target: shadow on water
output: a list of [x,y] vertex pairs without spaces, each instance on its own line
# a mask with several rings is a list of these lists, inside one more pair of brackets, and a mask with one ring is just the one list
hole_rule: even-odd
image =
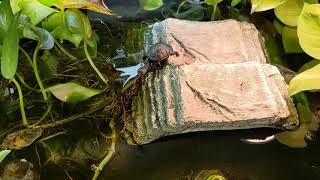
[[267,134],[274,130],[262,129],[254,130],[223,131],[192,133],[167,137],[150,144],[141,146],[129,146],[123,141],[118,143],[117,148],[118,152],[110,164],[106,167],[101,179],[110,179],[123,180],[127,179],[154,180],[171,180],[186,179],[202,170],[209,169],[218,169],[230,180],[313,180],[320,179],[320,156],[319,151],[320,147],[320,143],[314,144],[310,143],[308,147],[303,149],[291,149],[275,141],[267,144],[259,145],[252,145],[244,143],[238,139],[260,132]]

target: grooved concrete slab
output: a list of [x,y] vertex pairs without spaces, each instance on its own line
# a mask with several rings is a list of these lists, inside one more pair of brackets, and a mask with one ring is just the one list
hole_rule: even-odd
[[175,51],[180,53],[179,57],[170,56],[168,65],[160,71],[149,73],[143,78],[143,85],[139,94],[135,99],[132,118],[126,122],[126,128],[137,144],[145,144],[153,141],[163,136],[182,133],[198,131],[242,129],[264,127],[291,128],[299,124],[295,108],[287,92],[287,87],[281,75],[276,67],[265,63],[266,59],[263,49],[263,45],[258,32],[252,24],[242,23],[232,20],[217,22],[194,22],[172,19],[168,19],[162,22],[154,24],[151,33],[146,39],[146,49],[158,42],[165,42],[172,45]]

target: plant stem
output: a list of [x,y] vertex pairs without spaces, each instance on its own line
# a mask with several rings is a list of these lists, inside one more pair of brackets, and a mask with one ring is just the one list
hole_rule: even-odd
[[52,103],[50,99],[48,102],[48,106],[46,111],[45,112],[38,121],[33,124],[32,123],[32,127],[34,127],[41,123],[48,115],[50,112],[52,108]]
[[12,80],[12,81],[15,85],[17,88],[19,97],[20,107],[21,115],[23,123],[23,125],[28,126],[29,124],[27,119],[26,116],[25,112],[24,107],[23,95],[22,90],[19,84],[15,79],[14,77]]
[[27,59],[31,66],[32,66],[33,62],[32,64],[32,60],[28,53],[20,46],[19,47],[20,51],[25,55]]
[[89,110],[82,113],[71,116],[61,120],[59,120],[49,123],[41,125],[39,127],[44,129],[45,128],[54,127],[63,124],[71,122],[82,117],[88,116],[89,115],[104,107],[109,104],[113,101],[113,98],[111,98],[109,99],[101,102],[90,109]]
[[87,59],[94,70],[98,75],[103,82],[107,85],[108,85],[108,81],[99,70],[95,65],[92,60],[90,55],[88,51],[87,44],[88,43],[84,42],[84,48],[85,54],[87,58]]
[[111,146],[108,153],[105,158],[101,161],[97,168],[96,167],[95,173],[92,179],[92,180],[96,180],[98,177],[100,173],[103,169],[105,165],[109,162],[115,153],[116,136],[116,133],[114,125],[114,119],[116,118],[112,118],[109,123],[109,127],[110,127],[112,131],[112,136],[111,134],[112,139]]
[[21,83],[28,89],[32,91],[41,92],[39,89],[36,89],[31,87],[27,84],[26,83],[22,77],[22,76],[17,73],[16,74],[16,75]]
[[70,53],[56,40],[55,39],[55,43],[61,51],[63,53],[69,58],[73,60],[74,60],[78,59]]
[[182,1],[184,2],[180,3],[177,9],[176,14],[177,16],[179,14],[182,7],[187,1]]
[[46,101],[47,103],[48,97],[46,93],[46,91],[40,78],[37,66],[37,57],[40,46],[40,44],[39,42],[34,52],[33,57],[33,68],[35,76],[40,88],[40,90],[43,96],[45,102]]

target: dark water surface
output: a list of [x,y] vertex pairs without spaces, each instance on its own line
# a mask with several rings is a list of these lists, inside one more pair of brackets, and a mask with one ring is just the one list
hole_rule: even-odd
[[320,143],[309,143],[308,148],[298,149],[293,149],[274,141],[268,144],[257,145],[247,144],[238,139],[249,137],[254,134],[261,134],[270,133],[270,130],[262,129],[254,130],[230,131],[220,131],[192,133],[168,137],[147,145],[139,146],[127,146],[123,140],[117,146],[117,154],[109,165],[105,167],[105,171],[101,179],[124,180],[132,179],[137,180],[169,180],[188,179],[188,175],[194,175],[201,170],[208,169],[218,169],[230,180],[315,180],[320,179]]

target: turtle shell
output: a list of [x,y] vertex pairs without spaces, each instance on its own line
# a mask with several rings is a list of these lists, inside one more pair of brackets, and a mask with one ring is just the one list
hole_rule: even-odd
[[173,49],[169,44],[163,43],[160,42],[152,46],[147,52],[147,54],[146,54],[149,60],[155,62],[160,62],[166,59],[173,53]]

